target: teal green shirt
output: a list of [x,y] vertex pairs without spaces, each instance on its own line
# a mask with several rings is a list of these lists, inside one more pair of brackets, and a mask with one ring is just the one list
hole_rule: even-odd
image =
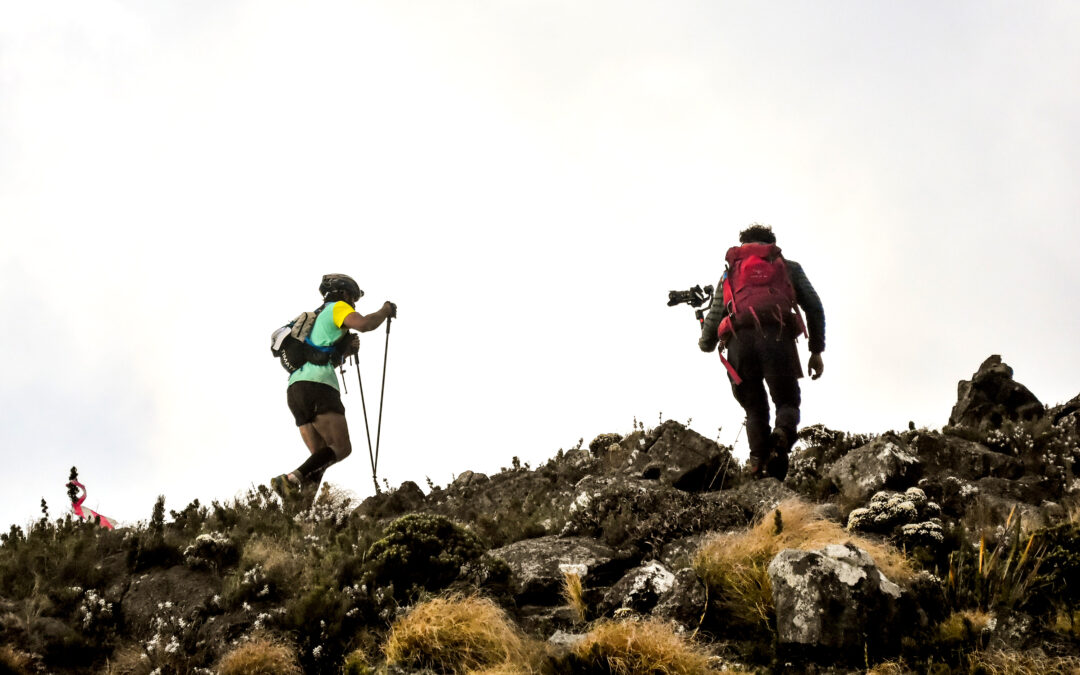
[[[319,313],[308,339],[316,346],[325,347],[331,346],[347,333],[348,329],[342,327],[345,317],[356,310],[347,303],[340,301],[334,303],[325,303],[323,310]],[[289,384],[302,381],[316,382],[326,384],[334,388],[340,389],[334,367],[330,364],[318,365],[308,362],[289,376]]]

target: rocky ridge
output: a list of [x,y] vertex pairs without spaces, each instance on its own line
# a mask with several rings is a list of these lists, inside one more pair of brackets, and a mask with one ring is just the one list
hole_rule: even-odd
[[[1080,656],[1076,630],[1055,629],[1054,618],[1075,609],[1035,591],[1053,586],[1057,570],[1080,570],[1075,548],[1080,450],[1080,396],[1058,406],[1044,406],[996,355],[958,385],[958,400],[943,430],[906,429],[861,437],[816,426],[801,431],[787,480],[752,480],[727,448],[671,420],[626,435],[604,434],[535,468],[517,465],[491,476],[466,470],[449,485],[424,491],[411,482],[353,505],[329,498],[302,512],[283,509],[267,491],[252,494],[243,507],[193,505],[127,533],[85,532],[85,525],[53,526],[54,541],[68,531],[93,563],[86,571],[59,544],[50,549],[61,561],[50,569],[78,581],[57,580],[45,593],[15,577],[39,564],[26,554],[35,533],[9,533],[0,549],[0,639],[27,658],[26,672],[97,672],[106,662],[128,664],[123,672],[210,672],[251,632],[270,633],[295,646],[303,672],[339,672],[347,654],[363,653],[370,672],[431,673],[426,665],[385,661],[377,646],[390,625],[426,598],[445,593],[481,594],[494,599],[526,636],[549,643],[548,671],[582,673],[563,658],[599,619],[659,619],[706,645],[715,666],[751,671],[855,672],[868,662],[913,662],[988,645],[1062,660]],[[811,505],[814,518],[844,533],[819,547],[782,549],[761,565],[768,580],[761,622],[739,621],[729,598],[703,580],[702,543],[712,538],[772,528],[779,535],[799,502]],[[1039,530],[1049,533],[1039,541],[1044,568],[1028,577],[962,587],[953,577],[990,571],[988,559],[1005,557],[1011,541]],[[905,580],[889,579],[871,553],[849,539],[849,534],[906,552],[918,571]],[[957,638],[945,629],[963,609],[993,617],[980,624]],[[570,577],[582,584],[577,606],[566,597]],[[1002,587],[1019,596],[1001,602]]]

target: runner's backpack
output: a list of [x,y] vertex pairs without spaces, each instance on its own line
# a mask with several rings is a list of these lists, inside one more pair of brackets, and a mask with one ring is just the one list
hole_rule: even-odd
[[722,282],[723,301],[731,320],[722,323],[719,337],[723,340],[730,336],[723,333],[754,324],[761,330],[763,323],[783,326],[785,321],[794,316],[798,330],[805,335],[806,329],[797,305],[795,290],[789,278],[787,267],[781,254],[781,249],[774,244],[750,243],[728,249],[726,256],[727,267]]
[[341,364],[349,353],[355,353],[355,337],[348,333],[332,345],[325,347],[314,345],[309,338],[316,320],[325,305],[315,310],[302,313],[288,323],[272,332],[271,339],[271,351],[273,356],[279,359],[284,369],[291,374],[307,363],[319,365],[331,364],[336,367]]

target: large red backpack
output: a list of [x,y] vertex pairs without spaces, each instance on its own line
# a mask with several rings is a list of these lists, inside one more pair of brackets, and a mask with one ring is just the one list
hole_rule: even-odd
[[806,330],[797,307],[796,296],[780,248],[773,244],[749,243],[728,249],[726,256],[727,267],[722,284],[723,298],[730,320],[727,330],[753,325],[760,329],[764,323],[781,326],[794,315],[797,327],[805,335]]

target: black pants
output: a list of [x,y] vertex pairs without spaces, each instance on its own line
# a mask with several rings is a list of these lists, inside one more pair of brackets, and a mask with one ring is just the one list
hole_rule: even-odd
[[768,397],[765,388],[766,383],[776,411],[776,426],[787,434],[788,445],[783,451],[789,451],[795,440],[800,416],[801,393],[797,377],[789,376],[773,376],[762,378],[745,378],[740,386],[732,383],[732,389],[735,397],[746,413],[746,423],[747,437],[751,456],[763,458],[769,457],[770,447],[770,410]]
[[776,427],[787,433],[788,447],[782,450],[789,451],[795,440],[800,416],[801,395],[798,380],[802,375],[795,339],[794,322],[783,327],[771,326],[742,328],[737,330],[728,347],[730,362],[742,379],[742,385],[731,383],[734,396],[746,413],[747,438],[751,456],[767,458],[770,451],[770,395],[776,410]]

